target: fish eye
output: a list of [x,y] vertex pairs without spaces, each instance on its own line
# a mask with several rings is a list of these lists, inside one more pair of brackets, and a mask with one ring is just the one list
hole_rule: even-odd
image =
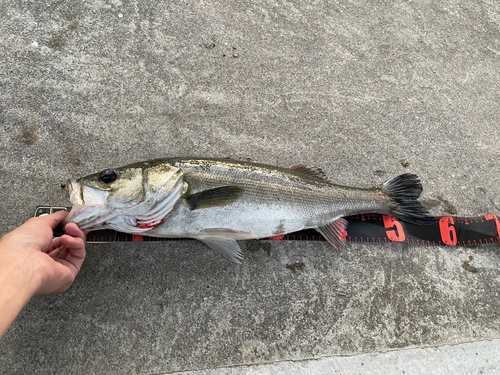
[[100,172],[99,177],[100,181],[107,184],[112,182],[116,180],[118,176],[117,177],[117,173],[113,170],[111,169],[107,169]]

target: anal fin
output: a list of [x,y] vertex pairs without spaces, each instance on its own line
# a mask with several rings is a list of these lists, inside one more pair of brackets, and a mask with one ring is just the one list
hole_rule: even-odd
[[340,250],[344,248],[345,244],[345,237],[347,233],[346,231],[348,222],[342,217],[334,221],[323,226],[316,228],[317,231],[333,246],[340,251]]

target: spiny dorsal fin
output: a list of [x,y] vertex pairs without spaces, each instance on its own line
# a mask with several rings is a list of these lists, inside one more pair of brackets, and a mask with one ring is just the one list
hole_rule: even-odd
[[184,196],[184,199],[190,210],[225,205],[231,203],[237,199],[241,196],[244,190],[242,187],[232,186],[226,186],[203,191],[193,194]]
[[300,164],[295,166],[290,167],[290,169],[292,169],[298,172],[303,175],[313,178],[322,182],[330,182],[330,181],[323,171],[320,168],[308,165],[304,165]]

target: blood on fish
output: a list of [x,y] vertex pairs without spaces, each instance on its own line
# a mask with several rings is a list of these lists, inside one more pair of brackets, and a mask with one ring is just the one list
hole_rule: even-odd
[[139,224],[139,220],[137,223],[136,227],[142,229],[147,229],[156,227],[164,223],[164,222],[163,218],[160,222],[156,223],[155,223]]

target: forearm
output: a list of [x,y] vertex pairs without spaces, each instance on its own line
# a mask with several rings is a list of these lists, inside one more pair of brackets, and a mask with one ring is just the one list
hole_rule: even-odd
[[29,271],[23,267],[23,264],[16,259],[12,260],[8,255],[5,248],[0,247],[0,334],[0,338],[2,337],[25,305],[36,291],[35,283]]

